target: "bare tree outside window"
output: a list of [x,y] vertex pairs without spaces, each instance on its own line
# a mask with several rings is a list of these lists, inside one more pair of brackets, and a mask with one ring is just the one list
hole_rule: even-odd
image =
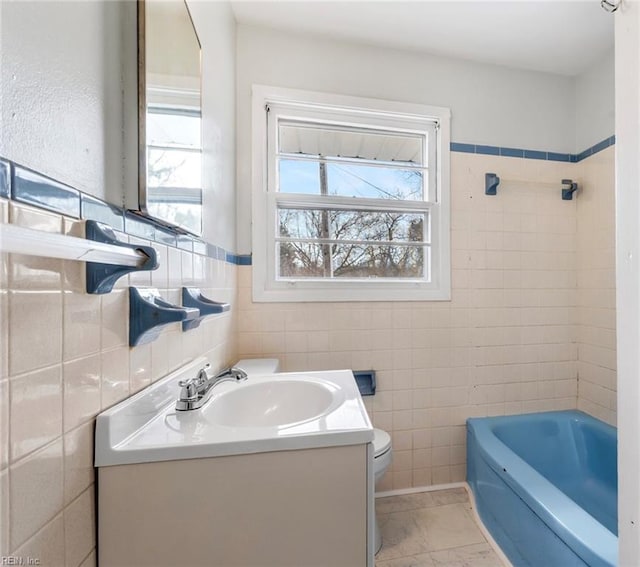
[[[280,276],[286,278],[422,278],[425,274],[425,213],[355,210],[279,208],[279,260]],[[398,201],[417,195],[422,195],[422,172],[401,171],[402,186],[380,187],[375,184],[376,172],[368,172],[365,178],[341,166],[337,166],[338,171],[354,177],[359,182],[350,189],[362,193],[382,194],[385,198]],[[321,158],[316,164],[318,172],[318,190],[320,195],[338,195],[340,191],[345,192],[344,184],[329,189],[327,162]],[[387,172],[380,170],[381,178],[388,177]]]

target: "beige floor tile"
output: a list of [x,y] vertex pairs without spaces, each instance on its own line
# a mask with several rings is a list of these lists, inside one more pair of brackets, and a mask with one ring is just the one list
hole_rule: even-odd
[[423,509],[416,511],[419,524],[424,527],[425,535],[429,544],[429,551],[434,551],[478,543],[482,543],[486,541],[484,537],[468,512],[466,504],[459,503]]
[[467,546],[459,547],[442,551],[434,552],[430,554],[434,566],[441,567],[502,567],[502,563],[491,547],[486,543]]
[[376,557],[376,567],[502,567],[501,561],[487,542],[481,532],[474,519],[466,490],[462,488],[451,489],[382,498],[376,500],[376,509],[384,545]]
[[376,561],[375,567],[434,567],[434,562],[429,553],[406,557],[384,561]]
[[423,510],[410,510],[387,514],[379,517],[379,525],[383,541],[383,545],[377,556],[377,560],[385,560],[411,556],[427,552],[432,550],[426,536],[426,525],[419,513]]
[[432,498],[434,505],[442,505],[458,503],[465,503],[469,501],[467,492],[465,488],[459,487],[461,488],[456,488],[431,492]]
[[422,492],[413,494],[394,496],[376,499],[375,505],[377,514],[380,515],[389,513],[407,511],[434,506],[433,492]]

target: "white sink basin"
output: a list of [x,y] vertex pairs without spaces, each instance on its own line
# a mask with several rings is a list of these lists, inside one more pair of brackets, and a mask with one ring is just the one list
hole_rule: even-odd
[[348,370],[300,373],[282,373],[265,376],[252,376],[240,383],[225,382],[216,386],[209,401],[200,410],[176,411],[175,407],[180,391],[178,381],[195,376],[207,361],[198,359],[148,387],[144,390],[99,415],[96,424],[96,440],[95,463],[97,467],[115,465],[212,457],[228,455],[362,444],[373,442],[373,430],[352,373]]
[[246,384],[231,385],[226,391],[212,398],[203,409],[204,417],[213,424],[232,427],[284,427],[316,419],[342,400],[340,388],[331,382],[296,378],[274,378],[251,382],[249,379]]

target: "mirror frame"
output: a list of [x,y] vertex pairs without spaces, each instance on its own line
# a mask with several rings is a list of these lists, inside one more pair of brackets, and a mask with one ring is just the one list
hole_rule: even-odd
[[[181,225],[174,224],[164,219],[156,217],[150,214],[148,206],[148,186],[147,182],[148,176],[147,143],[146,128],[147,124],[146,67],[146,0],[137,0],[137,58],[138,94],[137,98],[138,124],[138,213],[162,225],[182,233],[195,235],[200,237],[203,233],[203,216],[200,217],[200,228],[198,232],[194,232]],[[200,109],[202,121],[202,45],[190,10],[186,0],[180,0],[184,5],[190,20],[196,40],[200,49]],[[201,176],[201,207],[203,207],[204,199],[204,184]],[[203,134],[201,128],[200,135],[201,147],[203,140]],[[201,173],[205,170],[201,162]]]

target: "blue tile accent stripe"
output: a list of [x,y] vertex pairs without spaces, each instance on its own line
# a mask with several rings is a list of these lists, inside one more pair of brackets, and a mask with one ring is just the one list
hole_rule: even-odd
[[531,150],[525,150],[524,153],[524,158],[526,159],[530,159],[547,160],[548,158],[548,154],[547,152]]
[[177,246],[176,234],[170,229],[161,227],[156,227],[155,234],[155,241],[164,244],[175,247]]
[[192,244],[193,252],[197,254],[203,255],[207,255],[207,244],[204,242],[200,240],[193,240]]
[[122,209],[108,204],[91,196],[85,194],[81,194],[81,215],[83,219],[98,221],[108,225],[117,230],[123,231],[125,222]]
[[511,157],[524,158],[524,154],[525,150],[513,148],[499,148],[500,150],[500,156]]
[[472,144],[469,144],[452,142],[450,144],[450,150],[455,152],[472,153],[476,153],[476,146]]
[[12,198],[17,201],[36,206],[58,213],[80,219],[80,195],[79,191],[33,171],[14,164],[12,170]]
[[124,229],[127,234],[141,238],[155,241],[156,237],[156,228],[154,224],[147,222],[144,218],[129,212],[124,212]]
[[572,154],[567,154],[551,152],[547,152],[547,159],[551,161],[570,162],[571,162]]
[[9,198],[11,191],[11,165],[8,161],[0,159],[0,197]]
[[[223,248],[159,224],[151,220],[102,201],[0,157],[0,197],[11,198],[50,211],[84,219],[98,220],[130,235],[179,248],[237,265],[247,266],[252,264],[252,254],[236,254]],[[450,151],[455,152],[576,163],[615,144],[615,135],[610,137],[577,154],[569,154],[514,148],[451,142]]]
[[615,144],[615,135],[610,137],[577,154],[562,153],[503,147],[452,142],[449,149],[453,152],[469,153],[485,155],[495,155],[500,156],[563,162],[572,163],[576,163]]
[[186,251],[193,252],[193,242],[191,237],[183,234],[179,234],[176,238],[177,242],[177,247],[181,249]]
[[110,226],[121,235],[128,235],[175,247],[215,259],[238,265],[251,265],[251,255],[238,255],[213,244],[158,223],[152,220],[103,201],[0,157],[0,197],[22,202],[51,212],[88,220],[97,220]]
[[244,266],[248,266],[252,264],[252,256],[251,254],[248,254],[244,255],[236,255],[234,264],[235,263],[238,265]]

